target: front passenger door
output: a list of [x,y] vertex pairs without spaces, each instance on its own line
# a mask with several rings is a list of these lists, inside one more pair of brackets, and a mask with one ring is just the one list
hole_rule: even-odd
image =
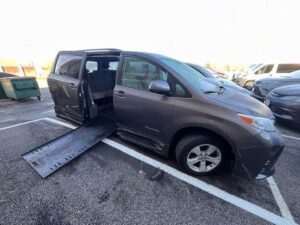
[[150,139],[160,145],[165,143],[165,137],[170,131],[170,125],[173,120],[173,114],[175,102],[174,97],[149,92],[149,86],[152,81],[157,80],[164,80],[169,82],[169,74],[164,69],[152,62],[141,58],[125,56],[123,59],[122,70],[114,90],[114,105],[116,118],[119,128],[129,131],[137,135],[142,136],[145,138]]

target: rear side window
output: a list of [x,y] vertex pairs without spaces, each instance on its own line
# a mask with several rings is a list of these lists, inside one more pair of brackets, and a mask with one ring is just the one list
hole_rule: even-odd
[[300,70],[300,64],[279,64],[277,69],[277,73],[288,73],[293,72],[297,70]]
[[55,74],[66,76],[74,78],[78,78],[80,69],[83,59],[83,57],[74,55],[69,55],[65,54],[67,55],[60,55],[56,63],[55,70]]

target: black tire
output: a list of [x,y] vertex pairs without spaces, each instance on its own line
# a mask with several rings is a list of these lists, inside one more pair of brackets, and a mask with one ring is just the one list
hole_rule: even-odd
[[[222,168],[227,158],[228,154],[228,146],[221,140],[217,138],[212,136],[208,136],[200,135],[194,134],[196,135],[189,135],[182,138],[177,145],[175,151],[177,162],[182,169],[189,174],[197,176],[210,175],[215,173],[221,168]],[[191,153],[192,149],[199,145],[212,145],[218,148],[218,154],[222,155],[221,156],[221,160],[219,164],[214,168],[208,171],[203,172],[195,171],[189,167],[187,162],[188,158]]]
[[244,86],[244,88],[250,91],[251,91],[254,83],[254,81],[247,81]]

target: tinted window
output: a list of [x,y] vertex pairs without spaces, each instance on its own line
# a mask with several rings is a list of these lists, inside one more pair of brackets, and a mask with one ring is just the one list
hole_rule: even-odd
[[141,59],[125,57],[124,61],[121,80],[121,84],[124,86],[141,90],[148,91],[150,83],[155,80],[163,80],[168,81],[168,74],[164,71],[155,65],[146,61]]
[[106,58],[98,57],[100,58],[94,57],[90,57],[92,58],[88,58],[86,62],[86,66],[85,67],[88,73],[92,73],[96,74],[101,71],[105,70],[106,71],[112,71],[116,72],[118,65],[118,61],[116,61],[116,58]]
[[184,79],[191,85],[198,90],[202,91],[206,91],[210,90],[211,91],[215,91],[219,89],[217,85],[210,82],[207,82],[207,79],[203,78],[204,77],[200,75],[198,71],[183,63],[169,58],[163,58],[160,60],[175,71]]
[[57,74],[71,77],[76,78],[78,78],[81,65],[83,59],[81,56],[67,55],[60,55],[56,63],[55,70],[55,74]]
[[86,64],[86,69],[88,73],[91,73],[98,70],[98,62],[96,61],[87,61]]
[[279,64],[277,69],[277,73],[288,73],[293,72],[297,70],[300,70],[300,64]]
[[114,62],[109,62],[109,66],[108,70],[116,71],[118,66],[118,61],[112,61]]
[[272,71],[274,64],[268,64],[263,72],[264,73],[270,73]]

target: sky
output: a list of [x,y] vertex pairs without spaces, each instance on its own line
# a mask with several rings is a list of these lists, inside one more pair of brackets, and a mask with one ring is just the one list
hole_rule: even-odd
[[53,60],[58,50],[71,50],[91,48],[119,48],[123,50],[142,51],[158,53],[183,61],[197,63],[211,62],[216,63],[230,64],[249,63],[267,61],[300,61],[300,12],[300,0],[150,0],[33,0],[0,0],[0,59]]

